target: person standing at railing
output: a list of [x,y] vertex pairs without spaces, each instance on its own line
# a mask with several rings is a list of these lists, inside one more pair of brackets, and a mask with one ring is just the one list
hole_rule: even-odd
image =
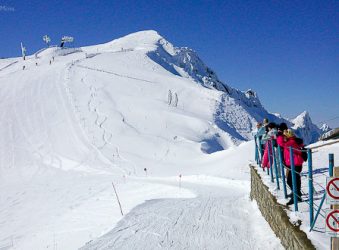
[[264,128],[265,130],[265,132],[262,136],[262,144],[264,144],[265,145],[268,140],[271,139],[272,133],[274,132],[269,132],[273,129],[271,128],[275,128],[276,130],[276,124],[274,123],[266,123],[267,121],[267,119],[264,119],[263,129]]
[[262,144],[262,136],[266,133],[265,128],[266,127],[262,126],[262,123],[258,122],[256,126],[257,128],[256,137],[258,141],[259,142],[257,142],[260,148],[259,149],[260,153],[260,157],[262,157],[264,149],[264,144]]
[[274,123],[269,123],[267,126],[267,132],[266,134],[262,136],[262,141],[265,142],[265,152],[264,150],[263,160],[262,164],[263,168],[269,168],[270,166],[270,162],[273,162],[272,145],[271,147],[272,143],[275,144],[275,141],[277,133],[276,124]]
[[[295,167],[296,181],[296,189],[298,200],[300,203],[302,201],[301,184],[301,176],[300,174],[302,170],[302,165],[304,161],[302,157],[302,153],[300,149],[304,146],[303,144],[303,140],[299,138],[296,137],[293,131],[294,130],[289,129],[284,131],[284,134],[286,138],[286,141],[280,142],[284,152],[284,159],[287,170],[288,168],[287,177],[287,183],[291,190],[293,190],[292,181],[291,165],[290,158],[290,147],[292,147],[293,151],[293,159]],[[294,204],[293,194],[287,195],[292,198],[290,200],[286,205],[289,205]]]
[[258,122],[256,126],[257,128],[256,138],[258,139],[258,142],[260,154],[261,159],[263,156],[264,149],[265,147],[265,143],[267,143],[262,141],[263,134],[264,136],[267,132],[268,119],[266,117],[263,121],[263,125],[262,123]]
[[269,123],[268,119],[266,118],[264,118],[263,121],[263,126],[266,127],[267,127],[267,126]]
[[286,137],[284,136],[284,132],[288,130],[287,124],[286,123],[282,123],[278,126],[277,131],[278,129],[277,136],[277,141],[278,145],[282,145],[280,144],[283,143],[285,140],[286,142]]
[[284,134],[284,132],[288,130],[287,124],[286,123],[282,123],[278,126],[277,131],[278,129],[276,139],[278,145],[280,146],[282,159],[281,159],[283,164],[285,164],[284,160],[283,149],[283,143],[286,142],[286,138]]

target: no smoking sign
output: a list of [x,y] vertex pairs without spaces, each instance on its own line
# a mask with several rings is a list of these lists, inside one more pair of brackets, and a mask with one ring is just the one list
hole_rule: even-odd
[[328,177],[327,180],[326,191],[328,195],[327,196],[327,204],[329,204],[334,205],[339,204],[339,178],[337,177],[333,177],[335,178]]
[[331,236],[334,237],[338,237],[339,235],[339,210],[337,209],[333,210],[331,210],[327,212],[326,219],[326,233]]

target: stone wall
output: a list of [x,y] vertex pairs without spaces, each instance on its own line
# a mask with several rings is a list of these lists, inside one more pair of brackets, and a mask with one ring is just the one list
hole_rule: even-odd
[[270,192],[267,186],[263,184],[260,176],[255,168],[251,165],[251,191],[250,196],[252,200],[255,199],[262,214],[274,232],[281,241],[282,245],[287,249],[301,250],[302,249],[316,249],[308,238],[305,232],[301,231],[298,226],[293,225],[289,220],[289,218],[283,208],[283,205],[278,204],[276,199]]

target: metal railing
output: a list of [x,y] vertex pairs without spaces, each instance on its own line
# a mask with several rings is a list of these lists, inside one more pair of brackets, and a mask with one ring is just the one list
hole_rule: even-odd
[[[313,170],[312,153],[313,155],[312,149],[300,149],[288,147],[290,158],[290,166],[287,167],[284,163],[282,152],[282,149],[286,150],[286,148],[277,145],[274,139],[266,141],[265,147],[267,147],[269,166],[267,169],[267,173],[270,177],[272,183],[276,182],[276,188],[280,191],[280,182],[282,183],[284,198],[288,199],[285,171],[287,169],[289,170],[292,176],[292,187],[291,194],[293,198],[294,206],[294,211],[298,211],[298,198],[302,201],[302,197],[297,192],[297,175],[298,175],[308,178],[308,193],[303,195],[308,195],[308,200],[304,200],[301,202],[306,202],[309,207],[309,211],[310,231],[312,231],[319,215],[325,218],[326,211],[322,208],[326,195],[326,191],[324,183],[320,183],[314,180],[313,173],[325,175],[324,172],[328,172],[329,176],[333,176],[334,156],[333,154],[329,154],[329,159],[328,168],[324,168]],[[306,172],[298,172],[295,170],[294,155],[296,151],[303,152],[307,152],[307,166],[308,168]],[[260,139],[255,136],[255,159],[257,164],[262,168],[263,152]],[[316,192],[318,194],[323,194],[319,206],[314,201],[314,184],[322,190]]]

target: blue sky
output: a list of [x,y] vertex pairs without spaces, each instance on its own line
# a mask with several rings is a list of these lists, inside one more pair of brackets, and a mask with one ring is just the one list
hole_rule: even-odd
[[285,117],[291,118],[308,109],[314,122],[318,124],[324,120],[333,127],[339,127],[339,1],[240,1],[187,1],[183,0],[111,1],[88,0],[56,1],[22,1],[0,0],[0,57],[20,56],[20,41],[24,42],[30,54],[44,46],[42,36],[48,33],[55,43],[63,35],[74,36],[76,46],[91,45],[106,42],[136,31],[151,29],[155,30],[176,46],[186,46],[195,49],[207,65],[214,69],[221,80],[233,87],[243,90],[250,88],[256,90],[264,106],[271,112],[281,113]]

